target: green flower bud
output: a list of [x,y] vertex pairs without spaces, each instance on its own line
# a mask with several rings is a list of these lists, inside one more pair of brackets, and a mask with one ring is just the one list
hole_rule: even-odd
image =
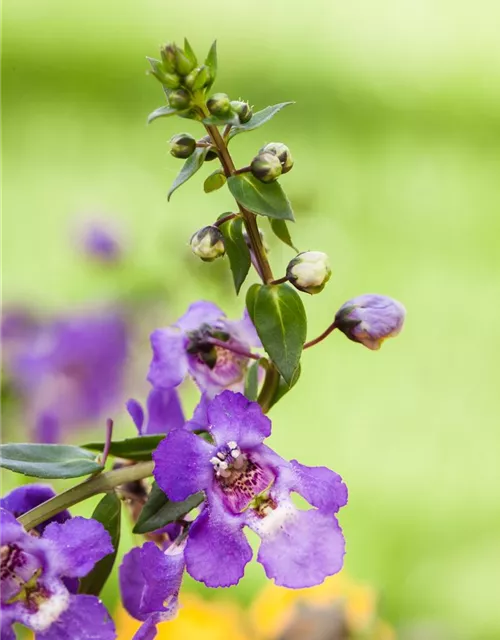
[[185,133],[181,133],[173,136],[170,140],[170,151],[171,155],[177,158],[185,159],[189,157],[194,151],[196,147],[196,139],[189,134]]
[[270,153],[261,153],[252,160],[251,167],[252,174],[261,181],[265,183],[269,183],[275,181],[282,174],[282,168],[278,157]]
[[316,294],[322,291],[331,276],[331,270],[328,257],[325,253],[317,251],[307,251],[298,254],[288,265],[286,272],[288,279],[297,289],[310,294]]
[[260,153],[271,153],[277,156],[281,162],[283,174],[291,170],[293,166],[293,160],[289,148],[285,144],[281,143],[275,143],[273,142],[266,145],[260,151]]
[[228,115],[231,111],[231,104],[228,95],[224,93],[216,93],[211,96],[207,101],[207,107],[211,114],[219,117]]
[[174,74],[176,73],[176,61],[175,48],[176,48],[174,44],[170,44],[164,45],[160,48],[160,53],[164,69],[169,73]]
[[170,92],[168,96],[169,105],[173,108],[179,110],[183,110],[189,108],[191,104],[191,97],[188,91],[184,89],[178,89],[178,90]]
[[248,102],[238,101],[231,101],[231,106],[236,114],[238,115],[241,124],[245,124],[250,120],[253,115],[253,112]]
[[177,89],[180,85],[180,79],[175,73],[171,73],[166,70],[163,63],[153,58],[147,58],[147,59],[151,66],[151,71],[149,72],[153,75],[166,87],[170,89]]
[[184,81],[186,86],[192,90],[192,91],[196,91],[201,89],[208,85],[211,79],[210,71],[207,66],[203,65],[202,67],[196,68],[191,71],[186,77]]
[[193,57],[193,53],[191,50],[188,56],[185,51],[179,47],[174,43],[162,46],[160,50],[161,57],[164,69],[169,73],[184,76],[188,75],[196,65],[196,61]]
[[192,237],[190,243],[193,253],[202,259],[203,261],[210,262],[225,254],[224,239],[222,232],[217,227],[211,226],[207,226],[196,232]]
[[196,64],[191,59],[186,56],[183,50],[178,47],[176,49],[175,61],[176,63],[176,70],[179,75],[186,76],[192,71]]

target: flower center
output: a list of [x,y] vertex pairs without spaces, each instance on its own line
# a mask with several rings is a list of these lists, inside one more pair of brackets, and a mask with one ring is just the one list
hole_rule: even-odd
[[214,457],[210,461],[214,468],[216,484],[222,495],[225,504],[233,513],[240,513],[249,507],[256,497],[267,491],[274,481],[275,477],[271,470],[258,464],[247,454],[241,451],[236,442],[230,441],[219,449]]
[[1,572],[2,602],[10,603],[14,601],[21,600],[32,606],[38,606],[37,599],[40,595],[37,583],[41,572],[41,565],[37,558],[30,554],[23,551],[17,544],[6,545],[1,547]]

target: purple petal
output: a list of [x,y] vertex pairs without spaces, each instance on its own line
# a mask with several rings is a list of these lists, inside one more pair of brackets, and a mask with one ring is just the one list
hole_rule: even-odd
[[57,547],[57,553],[54,562],[61,575],[72,577],[83,577],[94,567],[95,563],[114,551],[110,536],[102,524],[94,520],[81,517],[74,517],[62,524],[52,523],[44,530],[43,540],[51,540]]
[[178,394],[175,389],[165,389],[155,388],[150,391],[147,402],[148,412],[148,421],[146,427],[141,435],[168,433],[172,430],[184,426],[185,420],[182,408]]
[[225,317],[224,313],[216,304],[206,301],[198,301],[192,304],[191,304],[187,311],[187,312],[174,324],[185,332],[196,330],[203,324],[208,324],[210,325]]
[[192,418],[187,424],[186,426],[193,430],[206,430],[209,425],[207,411],[208,405],[210,401],[207,394],[203,393],[198,404],[194,410]]
[[263,413],[258,403],[249,401],[244,395],[226,390],[214,398],[208,406],[207,412],[211,431],[220,446],[234,440],[241,449],[254,447],[261,443],[263,439],[269,436],[271,432],[271,422]]
[[37,632],[35,640],[115,640],[116,636],[115,626],[105,607],[97,597],[88,595],[71,595],[69,606],[51,626],[45,632]]
[[144,622],[148,615],[141,613],[140,606],[142,596],[145,586],[145,579],[141,570],[141,548],[135,547],[124,556],[119,569],[119,581],[121,597],[123,605],[127,612],[133,617]]
[[152,542],[146,542],[141,549],[141,569],[145,582],[141,605],[141,611],[145,613],[151,613],[164,612],[170,599],[177,597],[180,587],[185,564],[183,550],[176,545],[171,545],[166,552],[161,550]]
[[307,511],[299,511],[291,504],[280,504],[274,512],[262,519],[253,518],[248,525],[259,534],[262,540],[257,559],[264,567],[267,577],[275,580],[277,585],[289,588],[303,588],[318,585],[328,576],[335,574],[342,568],[345,549],[344,538],[335,516],[329,516],[315,509]]
[[42,443],[53,444],[61,441],[61,424],[59,418],[51,411],[45,411],[36,417],[35,429],[36,441]]
[[[56,495],[54,491],[50,485],[42,484],[30,484],[18,487],[9,493],[0,500],[0,507],[5,509],[11,513],[17,518]],[[36,530],[41,534],[50,522],[64,522],[71,517],[68,511],[66,510],[57,514],[37,527]]]
[[232,337],[232,338],[245,345],[256,347],[262,347],[262,344],[259,338],[254,325],[250,317],[246,308],[245,308],[243,316],[240,320],[224,320],[223,324]]
[[22,526],[11,513],[3,508],[0,508],[0,542],[2,546],[10,544],[18,540],[23,538],[26,534]]
[[292,459],[291,464],[295,479],[295,483],[290,489],[297,492],[301,495],[312,505],[323,511],[334,513],[347,504],[347,488],[338,474],[325,467],[311,467],[300,464],[298,461]]
[[143,435],[142,430],[144,422],[144,411],[142,406],[137,400],[133,399],[129,399],[126,404],[126,408],[134,423],[138,431],[138,435]]
[[178,602],[176,598],[164,611],[155,613],[148,617],[148,618],[136,633],[131,640],[154,640],[157,634],[157,630],[156,625],[162,622],[171,620],[176,616],[178,609]]
[[153,459],[155,463],[154,476],[158,484],[171,500],[180,501],[197,492],[206,489],[211,483],[213,476],[213,467],[210,462],[210,458],[214,455],[215,448],[199,437],[184,429],[178,429],[169,433],[167,437],[161,441],[157,448],[153,453]]
[[185,336],[180,330],[173,328],[163,328],[153,332],[150,339],[153,352],[153,358],[149,370],[147,378],[150,383],[155,387],[170,388],[178,386],[184,378],[187,372],[187,359],[185,349]]
[[242,531],[243,521],[240,517],[234,517],[225,512],[218,500],[213,500],[196,519],[191,528],[185,551],[186,568],[188,572],[194,579],[202,582],[209,587],[227,587],[237,584],[244,574],[246,564],[251,560],[253,553],[251,548]]
[[12,628],[14,621],[10,615],[9,616],[10,612],[4,609],[3,608],[0,618],[0,636],[1,640],[16,640],[16,635]]

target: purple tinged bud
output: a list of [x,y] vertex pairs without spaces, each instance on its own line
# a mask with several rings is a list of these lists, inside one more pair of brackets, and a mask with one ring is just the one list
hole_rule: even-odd
[[340,308],[335,317],[335,325],[351,340],[362,344],[372,350],[378,350],[385,339],[398,335],[402,329],[406,313],[404,306],[399,302],[391,298],[376,294],[364,294],[348,301]]
[[260,153],[270,153],[277,156],[279,158],[282,168],[282,174],[286,173],[292,169],[293,165],[293,159],[289,149],[285,144],[281,143],[271,142],[263,147],[260,151]]
[[278,179],[282,172],[281,164],[278,157],[270,153],[260,153],[252,160],[251,167],[251,172],[256,178],[265,183],[269,183]]
[[287,268],[286,274],[290,281],[297,289],[310,294],[316,294],[322,291],[331,276],[331,270],[327,254],[317,251],[307,251],[299,254],[290,262]]
[[245,124],[251,119],[253,115],[253,111],[248,102],[240,101],[231,101],[231,106],[234,111],[238,116],[241,124]]
[[195,151],[196,145],[196,139],[189,134],[185,133],[181,133],[173,136],[170,140],[170,151],[171,155],[177,158],[184,159],[188,158]]
[[196,232],[192,237],[190,242],[193,253],[202,259],[203,261],[210,262],[217,258],[221,257],[225,254],[224,239],[222,232],[217,227],[211,226],[207,226]]

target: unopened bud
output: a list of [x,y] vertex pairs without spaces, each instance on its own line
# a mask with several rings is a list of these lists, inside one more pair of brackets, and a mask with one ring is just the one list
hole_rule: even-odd
[[298,289],[310,294],[316,294],[322,291],[331,276],[331,270],[327,254],[317,251],[307,251],[298,254],[288,265],[286,274],[292,284]]
[[259,151],[262,153],[271,153],[275,155],[279,158],[282,168],[282,174],[286,173],[292,169],[293,165],[293,160],[289,148],[285,144],[272,142],[268,144]]
[[187,76],[192,70],[195,66],[195,62],[193,60],[186,56],[185,52],[180,48],[176,46],[175,62],[176,70],[179,75],[183,76]]
[[251,169],[252,174],[261,181],[265,183],[269,183],[275,181],[282,174],[282,168],[278,157],[270,153],[260,153],[252,160]]
[[199,90],[203,88],[209,84],[211,77],[209,68],[204,65],[202,67],[196,68],[191,71],[185,78],[185,85],[193,91]]
[[253,116],[253,112],[248,102],[238,101],[231,101],[231,106],[235,113],[237,114],[241,124],[247,123]]
[[346,302],[339,310],[335,317],[335,326],[351,340],[358,342],[372,350],[378,350],[385,339],[398,335],[402,329],[406,313],[404,306],[399,302],[391,298],[376,294],[364,294]]
[[175,61],[175,48],[176,48],[174,44],[163,45],[160,49],[160,53],[164,69],[169,73],[175,74],[176,70]]
[[207,101],[207,107],[211,114],[219,117],[228,115],[231,111],[231,104],[228,95],[224,93],[216,93],[211,96]]
[[196,232],[192,237],[190,242],[193,253],[199,257],[204,261],[211,262],[217,258],[221,257],[225,254],[224,239],[222,232],[217,227],[211,226],[207,226]]
[[173,108],[179,110],[183,110],[189,108],[191,101],[191,97],[188,91],[184,89],[179,89],[169,93],[168,98],[169,105]]
[[189,134],[185,133],[181,133],[173,136],[170,140],[170,151],[171,155],[177,158],[185,159],[192,155],[196,147],[196,139]]
[[148,57],[147,59],[151,66],[151,71],[149,72],[157,78],[166,88],[171,89],[177,89],[180,85],[180,78],[174,73],[170,73],[165,67],[164,62]]

